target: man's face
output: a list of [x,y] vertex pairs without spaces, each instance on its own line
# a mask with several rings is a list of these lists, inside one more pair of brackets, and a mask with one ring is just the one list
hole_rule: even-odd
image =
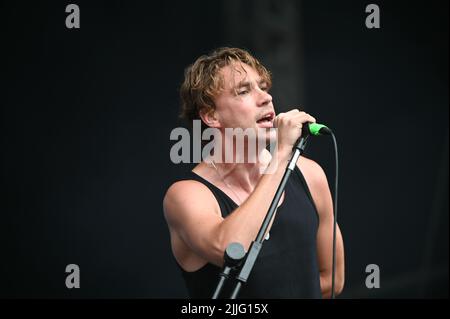
[[249,128],[272,128],[275,114],[271,96],[268,92],[269,86],[258,73],[251,67],[243,63],[236,63],[223,67],[220,71],[224,81],[224,88],[214,100],[216,108],[216,115],[221,129],[228,128],[240,128],[244,129]]

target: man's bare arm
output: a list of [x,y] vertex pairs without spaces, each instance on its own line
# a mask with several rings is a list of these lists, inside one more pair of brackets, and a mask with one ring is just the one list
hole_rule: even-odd
[[[327,178],[322,168],[315,162],[306,158],[302,157],[299,165],[306,180],[315,204],[320,220],[317,236],[317,250],[320,275],[320,279],[322,294],[325,299],[331,297],[332,285],[332,251],[333,229],[334,218],[333,213],[333,204],[330,190],[328,184]],[[335,293],[338,294],[342,291],[345,279],[344,270],[344,250],[343,239],[338,225],[336,231],[336,261],[335,284]]]
[[279,161],[277,170],[272,174],[263,175],[249,197],[235,210],[225,218],[221,217],[216,200],[206,186],[194,181],[183,181],[173,184],[167,192],[163,203],[165,216],[171,230],[177,234],[191,250],[204,259],[219,266],[223,265],[223,253],[230,242],[240,242],[247,251],[251,243],[255,239],[285,170],[287,163],[288,152],[279,153]]

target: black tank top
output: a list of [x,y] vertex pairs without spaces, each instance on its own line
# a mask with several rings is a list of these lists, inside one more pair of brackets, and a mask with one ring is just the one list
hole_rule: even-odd
[[[286,184],[284,200],[277,210],[276,216],[270,231],[270,238],[264,241],[262,248],[247,282],[241,289],[238,298],[246,299],[273,298],[321,298],[320,279],[316,248],[316,238],[319,221],[317,212],[305,180],[297,166]],[[211,298],[219,279],[219,274],[222,269],[212,264],[208,263],[195,272],[187,272],[180,267],[190,298]],[[201,182],[209,188],[217,200],[220,207],[222,216],[225,217],[234,211],[238,206],[234,201],[221,190],[195,173],[190,172],[189,180],[195,180]],[[221,294],[221,298],[229,298],[231,292],[235,282],[229,279]]]

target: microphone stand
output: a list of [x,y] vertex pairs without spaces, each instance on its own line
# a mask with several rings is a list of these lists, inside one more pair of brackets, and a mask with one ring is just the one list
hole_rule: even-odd
[[230,243],[227,247],[224,254],[224,266],[222,271],[219,276],[220,278],[213,295],[212,299],[218,299],[226,281],[229,277],[231,272],[235,270],[241,263],[245,255],[245,251],[243,246],[239,243]]
[[[274,215],[282,194],[284,191],[287,182],[291,174],[295,167],[299,157],[304,151],[309,134],[308,129],[302,129],[302,135],[294,148],[293,153],[282,179],[278,187],[270,206],[265,218],[255,240],[252,243],[240,269],[236,278],[237,281],[234,289],[230,297],[232,299],[236,299],[243,284],[246,283],[252,270],[264,242],[264,236]],[[222,279],[216,288],[214,295],[214,299],[217,298],[224,283]]]

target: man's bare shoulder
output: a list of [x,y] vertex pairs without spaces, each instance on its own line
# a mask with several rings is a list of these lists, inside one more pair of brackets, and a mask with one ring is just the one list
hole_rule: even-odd
[[175,218],[182,218],[188,214],[192,214],[193,211],[210,211],[219,212],[219,206],[214,196],[207,186],[200,182],[193,180],[182,180],[174,183],[169,187],[164,197],[163,203],[164,213],[169,222]]
[[320,196],[324,190],[328,188],[328,183],[327,178],[323,169],[318,163],[313,160],[303,156],[301,156],[297,163],[297,165],[301,171],[312,193],[316,193],[316,196]]
[[297,165],[302,172],[303,174],[307,174],[308,175],[312,178],[318,179],[322,179],[326,177],[324,171],[320,165],[315,161],[304,156],[300,156],[299,161],[298,159]]

